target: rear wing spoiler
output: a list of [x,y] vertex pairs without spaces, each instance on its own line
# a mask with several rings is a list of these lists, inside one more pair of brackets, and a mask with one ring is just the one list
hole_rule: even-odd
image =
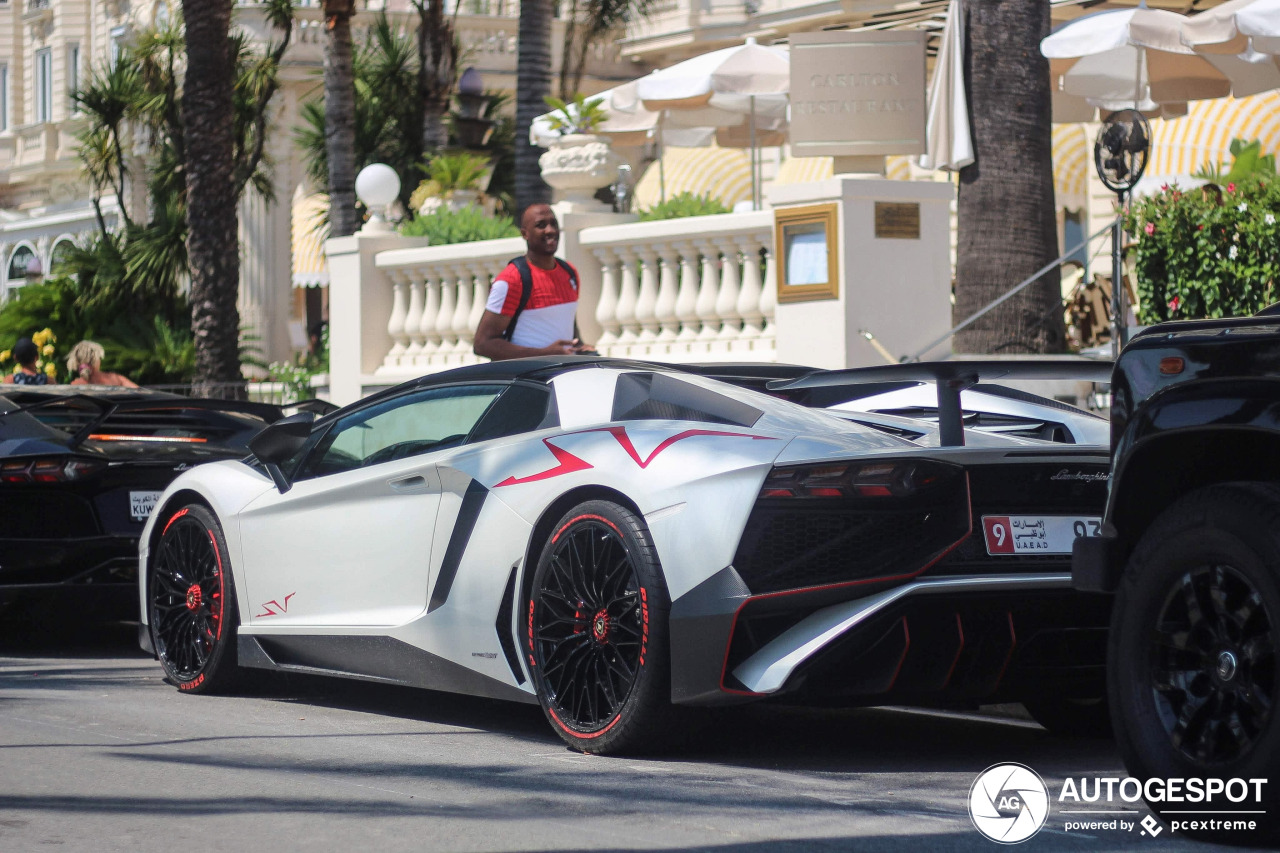
[[942,446],[964,446],[963,414],[960,403],[961,392],[983,381],[1016,380],[1072,380],[1102,383],[1110,383],[1113,366],[1112,362],[1081,359],[1077,361],[1046,361],[964,360],[899,364],[825,371],[815,371],[794,379],[775,379],[766,384],[769,391],[786,391],[855,385],[877,382],[911,381],[934,382],[937,390],[939,438]]
[[262,418],[267,423],[272,423],[284,416],[280,406],[246,401],[183,397],[177,395],[144,399],[112,401],[83,394],[71,394],[52,398],[0,414],[2,416],[65,404],[72,401],[81,403],[98,410],[96,414],[72,436],[68,446],[74,448],[83,443],[97,428],[114,415],[127,412],[172,409],[209,410],[247,414]]

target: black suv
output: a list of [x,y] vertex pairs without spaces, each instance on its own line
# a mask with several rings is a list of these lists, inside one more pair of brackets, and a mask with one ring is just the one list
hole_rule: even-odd
[[[1252,318],[1164,323],[1142,332],[1125,349],[1116,363],[1112,383],[1112,474],[1102,537],[1075,541],[1072,581],[1078,590],[1116,592],[1108,648],[1108,694],[1116,737],[1129,772],[1140,779],[1268,780],[1259,786],[1245,782],[1248,795],[1238,800],[1221,793],[1212,800],[1174,802],[1158,784],[1145,793],[1149,805],[1182,831],[1227,842],[1276,839],[1280,822],[1280,316],[1264,313]],[[1213,817],[1199,829],[1171,811],[1210,809],[1256,820],[1257,832],[1223,834],[1213,830]]]

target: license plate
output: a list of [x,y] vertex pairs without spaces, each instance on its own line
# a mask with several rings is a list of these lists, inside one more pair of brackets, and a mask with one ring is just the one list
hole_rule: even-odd
[[158,491],[130,491],[129,495],[130,501],[130,514],[134,521],[145,521],[154,510],[162,492]]
[[1077,538],[1099,536],[1101,532],[1101,517],[1060,516],[984,516],[982,520],[987,551],[989,555],[1040,554],[1050,555],[1071,553],[1073,544]]

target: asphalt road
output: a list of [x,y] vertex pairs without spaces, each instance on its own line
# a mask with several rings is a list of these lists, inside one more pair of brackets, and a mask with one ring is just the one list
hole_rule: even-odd
[[[976,832],[967,814],[968,793],[978,773],[995,762],[1018,761],[1038,771],[1055,793],[1065,777],[1125,776],[1113,746],[1108,741],[1056,739],[1030,722],[894,710],[822,711],[756,707],[727,714],[685,754],[653,758],[598,758],[571,753],[553,736],[536,707],[321,678],[271,676],[238,697],[183,696],[162,681],[159,665],[135,649],[131,624],[39,635],[0,628],[0,851],[215,851],[516,850],[587,851],[628,849],[958,851],[1000,849]],[[1216,850],[1165,832],[1154,838],[1116,829],[1068,833],[1056,802],[1044,828],[1023,850]]]

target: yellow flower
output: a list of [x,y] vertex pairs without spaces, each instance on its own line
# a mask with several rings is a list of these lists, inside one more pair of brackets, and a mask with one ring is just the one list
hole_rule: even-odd
[[42,354],[47,357],[54,355],[55,349],[52,344],[48,344],[43,346],[42,350]]
[[43,346],[47,341],[49,334],[49,330],[46,329],[41,331],[34,333],[32,337],[33,342],[38,346]]
[[57,370],[56,363],[51,362],[46,365],[44,369],[47,376],[51,379],[56,377]]
[[0,353],[0,362],[6,362],[10,359],[11,355],[10,350],[5,350]]

